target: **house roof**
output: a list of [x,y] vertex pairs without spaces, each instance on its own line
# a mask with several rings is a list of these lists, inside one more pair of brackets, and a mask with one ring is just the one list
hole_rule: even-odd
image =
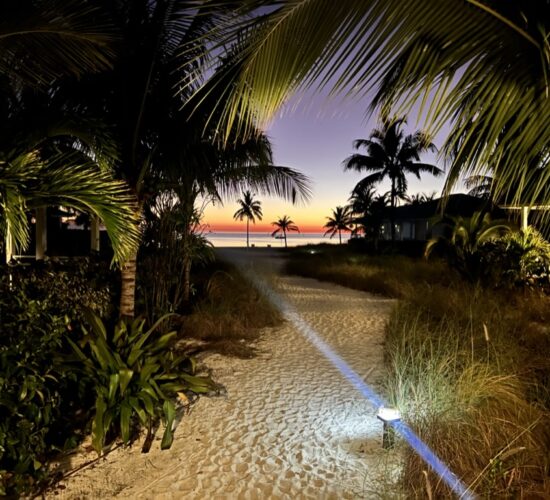
[[[492,209],[494,208],[487,200],[465,194],[452,194],[446,200],[444,213],[450,215],[468,217],[472,216],[474,212],[487,208]],[[395,208],[395,220],[404,220],[429,219],[437,215],[441,214],[442,200],[445,204],[445,198],[440,198],[417,204],[400,206]],[[390,210],[388,209],[384,212],[384,217],[390,218]]]

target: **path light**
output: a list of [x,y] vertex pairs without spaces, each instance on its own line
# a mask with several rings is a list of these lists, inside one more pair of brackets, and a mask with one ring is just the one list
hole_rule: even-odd
[[309,250],[309,253],[312,255],[316,254],[316,251],[314,249],[310,249],[312,250]]
[[389,449],[394,446],[395,436],[393,424],[401,420],[401,416],[399,410],[394,408],[380,407],[377,414],[377,418],[383,422],[383,439],[382,444],[384,449]]

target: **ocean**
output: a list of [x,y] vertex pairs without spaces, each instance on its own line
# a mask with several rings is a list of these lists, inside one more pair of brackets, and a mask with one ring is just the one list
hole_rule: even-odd
[[[246,232],[211,232],[204,235],[215,247],[246,247]],[[323,243],[329,243],[338,244],[339,240],[338,235],[334,236],[331,240],[329,236],[323,237],[323,233],[291,233],[287,235],[287,242],[288,246],[294,246]],[[272,237],[270,233],[254,232],[250,232],[250,244],[256,247],[263,247],[265,248],[270,246],[275,248],[284,247],[284,239],[279,239]],[[342,242],[346,242],[349,238],[349,233],[346,234],[342,233]]]

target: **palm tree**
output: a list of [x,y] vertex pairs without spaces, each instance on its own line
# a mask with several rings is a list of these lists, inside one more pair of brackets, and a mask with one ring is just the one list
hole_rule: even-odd
[[390,203],[391,237],[393,242],[395,238],[394,212],[398,196],[406,194],[407,186],[406,173],[412,173],[420,178],[420,172],[428,172],[436,176],[442,174],[442,170],[433,165],[420,162],[420,154],[428,150],[435,150],[435,146],[430,141],[425,133],[418,131],[413,134],[405,136],[400,126],[405,122],[404,118],[391,120],[384,117],[381,129],[375,129],[371,134],[370,139],[359,139],[354,142],[354,149],[365,148],[367,151],[367,155],[356,153],[344,160],[344,169],[349,170],[373,172],[358,183],[358,188],[361,189],[378,184],[387,177],[391,180]]
[[[374,90],[376,94],[372,105],[404,115],[420,104],[420,115],[426,117],[426,125],[432,134],[453,121],[442,151],[451,161],[446,187],[447,193],[463,174],[484,174],[500,159],[495,191],[505,191],[527,185],[533,168],[550,169],[548,117],[550,113],[549,83],[550,57],[548,38],[550,31],[550,3],[537,1],[494,2],[487,0],[411,0],[403,10],[403,0],[344,0],[340,2],[309,0],[282,2],[246,1],[246,8],[251,10],[273,4],[267,14],[250,19],[251,30],[243,29],[243,24],[227,32],[227,41],[246,35],[246,43],[226,84],[228,98],[219,103],[224,112],[221,116],[224,128],[237,119],[246,123],[252,118],[263,127],[295,91],[332,85],[331,93],[352,94],[362,98]],[[529,197],[534,200],[547,183],[548,175],[530,187]]]
[[332,211],[332,216],[327,218],[327,223],[323,227],[328,229],[324,234],[325,235],[330,234],[331,240],[337,232],[339,236],[339,243],[342,244],[342,239],[341,234],[342,230],[346,231],[350,231],[353,229],[351,228],[352,220],[351,215],[349,207],[345,207],[337,206],[335,210]]
[[239,220],[242,221],[245,217],[247,221],[246,231],[247,229],[247,249],[249,246],[249,226],[251,219],[254,224],[257,219],[262,220],[261,202],[257,200],[254,200],[254,194],[247,190],[243,194],[243,198],[236,201],[240,204],[241,208],[237,210],[233,216],[235,220]]
[[418,193],[406,198],[407,203],[410,205],[419,205],[434,200],[436,196],[436,191],[434,191],[430,193]]
[[295,224],[286,214],[281,219],[281,217],[276,221],[270,223],[277,228],[272,232],[271,236],[273,237],[280,232],[282,232],[284,238],[285,248],[287,248],[287,232],[291,231],[295,231],[299,232],[299,228]]

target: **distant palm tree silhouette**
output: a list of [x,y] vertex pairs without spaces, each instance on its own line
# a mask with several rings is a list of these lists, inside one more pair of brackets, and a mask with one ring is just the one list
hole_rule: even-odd
[[349,170],[373,172],[357,184],[356,189],[360,189],[380,183],[387,176],[391,182],[390,200],[391,236],[393,242],[395,238],[394,214],[397,198],[406,195],[407,185],[406,174],[411,173],[420,178],[420,172],[428,172],[435,176],[442,174],[442,170],[433,165],[420,162],[420,155],[428,150],[432,151],[436,149],[424,132],[418,130],[413,134],[405,136],[400,127],[405,123],[405,118],[391,119],[387,117],[382,119],[382,128],[373,130],[369,139],[359,139],[354,141],[353,145],[355,149],[366,148],[368,155],[354,154],[344,160],[344,169]]
[[353,222],[350,209],[349,207],[343,207],[339,206],[334,210],[332,212],[332,217],[327,217],[328,221],[323,227],[328,229],[324,234],[325,235],[330,234],[331,240],[337,232],[339,236],[339,243],[342,244],[341,230],[350,231],[352,230],[351,225]]
[[277,228],[273,232],[270,236],[274,236],[280,232],[284,233],[283,234],[285,244],[285,248],[287,248],[287,232],[291,231],[295,231],[300,232],[298,226],[296,226],[294,222],[286,215],[276,221],[270,223]]
[[255,224],[256,218],[261,221],[263,215],[261,207],[261,202],[253,199],[255,195],[248,190],[243,193],[243,199],[237,200],[241,207],[237,210],[233,216],[235,220],[239,220],[242,221],[246,216],[247,224],[247,249],[249,246],[249,225],[251,220]]

